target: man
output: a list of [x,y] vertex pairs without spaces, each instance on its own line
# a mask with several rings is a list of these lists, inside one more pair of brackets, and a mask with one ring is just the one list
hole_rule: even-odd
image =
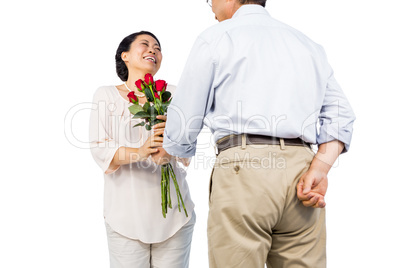
[[[350,145],[354,115],[347,100],[335,79],[322,48],[298,31],[272,18],[265,9],[265,0],[212,0],[212,10],[220,23],[206,30],[197,38],[189,57],[168,113],[164,139],[164,148],[171,156],[190,157],[195,154],[197,137],[204,124],[210,128],[217,144],[218,154],[211,178],[208,229],[209,261],[211,267],[253,267],[291,267],[304,267],[309,268],[326,266],[325,202],[324,198],[327,188],[327,174],[340,153],[348,150]],[[318,151],[314,156],[310,144],[318,144]],[[320,127],[315,126],[319,119]]]

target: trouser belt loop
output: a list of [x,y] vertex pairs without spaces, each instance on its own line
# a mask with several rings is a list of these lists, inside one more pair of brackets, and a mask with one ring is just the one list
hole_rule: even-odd
[[242,140],[241,145],[241,149],[244,150],[246,149],[246,144],[247,146],[246,141],[246,134],[242,134],[241,136]]
[[280,138],[280,149],[283,150],[285,149],[285,145],[284,140],[283,138]]

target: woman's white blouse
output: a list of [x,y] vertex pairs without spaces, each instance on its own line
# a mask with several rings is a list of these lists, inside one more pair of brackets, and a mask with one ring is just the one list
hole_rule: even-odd
[[[187,219],[185,213],[178,210],[176,193],[173,182],[170,184],[173,209],[169,209],[165,219],[162,215],[161,202],[160,167],[152,162],[150,158],[141,162],[120,166],[114,170],[109,168],[110,163],[119,147],[129,147],[140,148],[152,133],[141,126],[133,128],[134,125],[140,123],[142,119],[133,119],[128,109],[131,104],[120,95],[116,87],[112,86],[99,87],[94,95],[90,121],[90,132],[91,152],[93,157],[104,173],[104,218],[113,230],[127,237],[140,240],[145,243],[156,243],[164,241],[176,233],[191,218],[194,207],[185,178],[187,173],[176,161],[172,160],[176,176],[188,214]],[[174,86],[167,89],[173,93]]]

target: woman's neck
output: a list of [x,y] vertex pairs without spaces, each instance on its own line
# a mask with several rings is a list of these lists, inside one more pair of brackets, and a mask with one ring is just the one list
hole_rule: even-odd
[[[126,82],[127,85],[131,90],[138,91],[137,86],[136,88],[135,82],[140,79],[143,80],[147,72],[145,73],[142,71],[131,71]],[[152,75],[154,75],[153,73]]]

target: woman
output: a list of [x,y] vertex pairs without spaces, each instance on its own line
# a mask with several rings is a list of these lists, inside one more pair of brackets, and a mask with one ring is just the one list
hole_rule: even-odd
[[[104,173],[104,215],[107,234],[111,267],[128,267],[132,268],[159,267],[174,268],[188,267],[191,242],[195,220],[194,207],[185,178],[186,172],[176,164],[176,159],[171,157],[179,185],[188,213],[188,217],[182,212],[178,212],[177,199],[172,194],[172,204],[173,208],[168,210],[167,217],[163,219],[161,207],[160,169],[152,160],[152,156],[156,159],[161,155],[165,155],[162,146],[163,139],[162,135],[165,123],[155,125],[153,131],[148,131],[143,127],[132,127],[140,122],[140,119],[133,119],[128,109],[130,105],[127,95],[130,91],[134,91],[138,98],[140,104],[144,104],[146,100],[145,96],[136,89],[135,82],[139,79],[143,79],[146,73],[156,74],[160,67],[162,59],[161,47],[159,41],[152,33],[143,31],[129,35],[123,39],[118,48],[115,57],[117,74],[124,83],[121,85],[100,87],[94,95],[94,108],[91,113],[90,130],[91,152],[95,160]],[[172,182],[171,183],[171,192],[176,193]],[[166,120],[166,116],[160,116],[159,119]],[[172,86],[167,89],[172,92]]]

